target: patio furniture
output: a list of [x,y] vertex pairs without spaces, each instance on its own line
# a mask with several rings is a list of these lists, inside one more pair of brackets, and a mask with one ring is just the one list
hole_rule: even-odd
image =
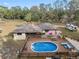
[[61,45],[65,47],[64,48],[68,49],[72,49],[74,47],[72,45],[67,42],[62,42]]

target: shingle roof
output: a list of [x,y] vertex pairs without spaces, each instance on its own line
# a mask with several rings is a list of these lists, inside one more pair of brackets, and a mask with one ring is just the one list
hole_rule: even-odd
[[40,23],[38,26],[43,30],[50,30],[54,29],[53,25],[50,23]]
[[28,33],[31,32],[29,33],[34,32],[42,32],[42,29],[39,27],[33,24],[25,24],[21,26],[16,28],[13,32],[14,33]]
[[45,30],[50,30],[54,29],[53,25],[49,23],[44,23],[34,24],[28,23],[23,25],[22,25],[16,28],[13,32],[14,33],[30,33],[37,32],[41,32]]

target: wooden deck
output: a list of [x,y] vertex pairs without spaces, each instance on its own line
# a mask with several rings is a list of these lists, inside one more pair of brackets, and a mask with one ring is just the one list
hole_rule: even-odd
[[[75,57],[76,56],[74,52],[73,54],[72,53],[70,50],[66,49],[62,46],[61,47],[61,42],[64,42],[66,40],[62,39],[57,39],[55,40],[51,39],[53,40],[46,38],[34,37],[28,37],[30,38],[26,39],[26,42],[20,54],[21,57],[27,57],[25,56],[29,57],[28,56],[34,57],[32,56],[49,56],[47,57],[51,56],[62,55],[67,55],[65,56],[69,55],[69,51],[71,54],[72,56],[73,55]],[[32,51],[31,47],[32,43],[37,42],[39,41],[48,41],[55,42],[58,46],[58,51],[54,53],[37,53]]]

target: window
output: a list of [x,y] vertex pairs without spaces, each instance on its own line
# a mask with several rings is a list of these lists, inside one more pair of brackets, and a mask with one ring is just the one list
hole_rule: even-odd
[[57,56],[53,57],[53,59],[61,59],[61,57],[60,56]]
[[62,58],[56,57],[52,58],[55,59],[60,59]]
[[17,35],[22,35],[22,33],[17,33]]

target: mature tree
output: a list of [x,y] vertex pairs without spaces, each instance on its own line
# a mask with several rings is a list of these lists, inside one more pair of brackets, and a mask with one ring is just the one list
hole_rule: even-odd
[[57,22],[61,22],[63,20],[61,20],[64,13],[64,5],[65,1],[61,0],[63,1],[59,0],[56,0],[54,3],[54,11],[55,19]]
[[40,12],[41,18],[40,16],[41,20],[40,18],[41,21],[46,21],[45,17],[47,12],[47,9],[45,8],[47,8],[45,4],[41,3],[39,7],[40,7]]
[[5,11],[6,13],[8,8],[3,6],[0,6],[0,16],[2,19],[5,15],[4,16],[5,13]]
[[45,4],[41,3],[39,7],[40,7],[40,11],[43,12],[47,11],[46,10]]
[[42,3],[38,6],[33,6],[29,9],[26,7],[22,8],[19,6],[12,7],[9,9],[6,7],[0,6],[0,17],[8,19],[25,19],[27,21],[34,21],[49,22],[61,22],[67,20],[67,22],[75,21],[73,20],[76,19],[77,21],[78,18],[79,6],[78,2],[79,4],[79,0],[69,0],[71,1],[65,0],[55,0],[53,4],[53,5],[49,3],[50,4],[46,4]]
[[24,7],[22,11],[22,16],[21,16],[24,20],[25,15],[28,15],[26,14],[30,12],[28,8],[26,7]]
[[32,13],[32,21],[40,21],[40,18],[38,13],[34,13],[33,15]]
[[32,12],[39,12],[39,10],[38,6],[32,6],[30,10]]
[[32,21],[39,21],[40,19],[40,11],[38,7],[39,6],[32,6],[30,10],[32,14],[31,16],[32,18],[31,17]]
[[11,18],[16,19],[20,19],[22,14],[22,8],[21,10],[20,6],[15,6],[17,7],[12,7],[10,10],[12,14],[13,17]]
[[31,18],[32,14],[32,13],[29,12],[25,17],[24,20],[28,22],[30,22],[32,17]]
[[78,2],[79,2],[78,0],[72,0],[68,3],[68,7],[67,14],[68,12],[67,16],[68,14],[68,20],[66,21],[71,22],[75,21],[75,17],[78,15],[76,15],[76,11],[77,11],[79,6]]

